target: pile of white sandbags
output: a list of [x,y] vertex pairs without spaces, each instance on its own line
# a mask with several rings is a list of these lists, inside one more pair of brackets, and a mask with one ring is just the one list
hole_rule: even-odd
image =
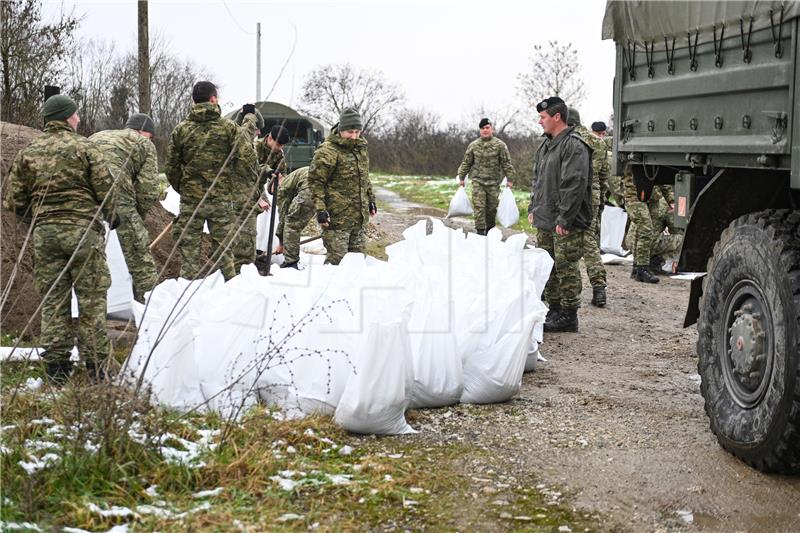
[[533,330],[543,322],[547,309],[539,299],[553,262],[541,249],[525,249],[525,235],[516,235],[503,242],[497,229],[485,237],[449,229],[434,219],[432,234],[426,235],[424,221],[406,230],[403,241],[387,247],[388,262],[349,253],[338,266],[312,264],[304,270],[275,269],[273,277],[260,277],[252,265],[244,266],[242,273],[225,284],[219,274],[198,281],[172,280],[160,284],[149,296],[147,306],[134,306],[140,335],[125,369],[129,380],[143,379],[158,401],[180,409],[216,410],[226,416],[235,416],[259,400],[278,405],[294,416],[318,412],[333,414],[336,421],[348,430],[364,433],[396,434],[413,431],[403,416],[407,407],[435,407],[460,402],[485,403],[505,401],[518,392],[529,351],[537,349]]

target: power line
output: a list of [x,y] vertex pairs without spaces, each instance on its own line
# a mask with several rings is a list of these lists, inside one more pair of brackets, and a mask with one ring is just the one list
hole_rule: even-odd
[[234,23],[240,30],[241,31],[247,35],[255,35],[255,33],[254,32],[250,32],[244,29],[244,27],[238,22],[229,8],[226,2],[223,0],[222,2],[227,12]]

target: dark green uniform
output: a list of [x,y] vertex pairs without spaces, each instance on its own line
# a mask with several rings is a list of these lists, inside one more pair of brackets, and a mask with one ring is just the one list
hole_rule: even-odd
[[323,242],[327,252],[326,263],[338,264],[347,252],[364,252],[365,244],[364,229],[369,221],[369,205],[375,201],[369,174],[368,142],[364,139],[345,139],[334,130],[316,151],[309,168],[308,179],[316,212],[328,211],[331,219],[330,226],[323,230]]
[[515,173],[506,144],[495,137],[484,138],[480,137],[469,144],[457,173],[460,179],[466,179],[467,175],[472,179],[472,198],[476,231],[484,234],[495,225],[496,214],[499,203],[499,187],[505,175],[512,183],[515,177]]
[[[106,329],[107,291],[111,282],[105,255],[105,231],[101,220],[113,221],[116,198],[113,179],[101,153],[93,143],[77,134],[66,121],[54,120],[45,124],[44,133],[17,154],[10,173],[6,207],[24,218],[32,218],[35,288],[42,298],[42,324],[41,341],[46,352],[44,358],[48,365],[69,365],[70,350],[76,342],[81,358],[89,363],[103,363],[109,356],[109,343]],[[76,292],[80,316],[77,329],[73,327],[71,312],[71,289]]]
[[153,288],[158,282],[158,273],[152,256],[149,249],[150,239],[144,224],[143,219],[158,199],[158,180],[157,157],[155,147],[150,140],[130,128],[119,130],[107,130],[94,134],[90,138],[102,152],[112,174],[116,181],[116,189],[118,194],[117,211],[121,221],[117,234],[125,261],[132,278],[134,298],[143,303],[145,293]]
[[[236,274],[232,254],[228,249],[238,228],[234,223],[238,209],[249,197],[242,198],[242,190],[254,190],[258,179],[256,173],[256,156],[249,128],[237,126],[233,121],[221,117],[219,105],[206,102],[195,105],[187,118],[176,126],[171,135],[165,171],[170,184],[181,196],[180,214],[173,227],[173,237],[178,244],[181,257],[181,276],[192,280],[200,276],[204,265],[200,264],[201,239],[203,223],[207,222],[213,244],[211,264],[221,269],[225,278],[229,279]],[[255,115],[247,114],[243,123],[255,122]]]
[[284,178],[280,184],[278,197],[279,221],[276,233],[284,249],[284,263],[295,263],[299,261],[300,245],[301,234],[314,214],[314,201],[308,183],[308,175],[309,167],[301,167]]

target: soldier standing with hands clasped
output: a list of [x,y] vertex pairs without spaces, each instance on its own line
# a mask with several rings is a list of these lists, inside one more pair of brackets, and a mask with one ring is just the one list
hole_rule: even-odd
[[[119,217],[114,214],[116,199],[114,180],[101,153],[92,142],[75,132],[80,120],[75,102],[66,95],[55,95],[48,98],[42,109],[45,122],[44,133],[19,152],[11,168],[6,207],[23,218],[32,219],[32,233],[35,288],[42,298],[42,324],[41,341],[45,349],[44,358],[47,376],[57,384],[62,384],[68,379],[72,369],[70,354],[77,335],[77,348],[91,378],[98,379],[104,375],[101,365],[108,360],[110,348],[106,327],[107,293],[111,280],[105,256],[105,230],[101,220],[109,221],[113,230],[119,224]],[[72,325],[71,306],[71,290],[76,292],[79,311],[77,331]]]
[[545,331],[578,332],[577,310],[580,306],[582,285],[579,267],[587,231],[592,221],[592,182],[591,149],[573,128],[567,126],[568,108],[560,97],[550,97],[536,105],[546,138],[535,154],[535,173],[528,215],[529,222],[538,229],[538,244],[554,258],[554,265],[544,291],[545,298],[550,308],[544,327]]
[[471,143],[466,150],[463,161],[458,169],[457,178],[460,186],[464,186],[468,174],[472,180],[472,198],[476,232],[481,235],[486,235],[490,229],[494,227],[499,201],[499,187],[504,175],[507,179],[507,185],[511,188],[515,173],[506,144],[495,137],[492,122],[487,118],[482,118],[479,123],[479,129],[480,137]]
[[312,194],[318,222],[323,227],[323,243],[327,251],[326,264],[338,264],[347,252],[365,252],[364,230],[370,218],[378,212],[369,175],[368,141],[361,137],[362,123],[360,114],[354,108],[345,108],[340,115],[339,121],[325,141],[315,152],[308,173],[308,183]]

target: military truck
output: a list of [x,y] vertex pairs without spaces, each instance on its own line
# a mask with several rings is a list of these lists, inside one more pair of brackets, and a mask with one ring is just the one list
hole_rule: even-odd
[[603,23],[603,39],[613,39],[617,48],[614,93],[615,132],[613,145],[615,172],[631,171],[640,197],[647,198],[654,184],[674,184],[676,225],[686,229],[679,262],[679,270],[706,273],[691,283],[685,327],[697,323],[700,385],[712,431],[724,448],[756,468],[772,472],[800,473],[800,172],[800,2],[754,1],[699,2],[673,1],[624,2],[609,1]]
[[[286,161],[290,172],[298,168],[309,165],[316,149],[324,140],[327,132],[325,127],[318,121],[313,118],[302,115],[295,110],[285,105],[275,102],[267,101],[255,102],[256,108],[264,118],[264,125],[259,135],[260,139],[266,136],[273,125],[280,124],[287,128],[292,139],[284,148]],[[238,109],[225,115],[234,121],[242,111]]]

